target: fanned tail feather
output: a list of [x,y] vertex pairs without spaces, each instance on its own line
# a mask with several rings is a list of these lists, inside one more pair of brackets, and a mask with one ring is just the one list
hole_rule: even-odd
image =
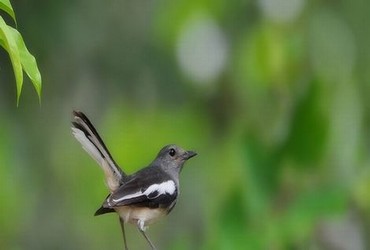
[[103,141],[94,127],[85,114],[79,111],[73,111],[74,120],[72,123],[73,126],[72,129],[74,137],[80,142],[82,146],[96,162],[100,165],[103,170],[105,174],[107,184],[112,193],[115,190],[120,186],[123,179],[126,175],[116,163],[109,152]]

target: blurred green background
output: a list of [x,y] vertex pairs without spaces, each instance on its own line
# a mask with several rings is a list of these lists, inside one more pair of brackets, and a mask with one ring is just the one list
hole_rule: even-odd
[[[32,85],[26,80],[19,109],[16,105],[14,77],[7,54],[0,49],[0,249],[123,249],[123,243],[116,214],[93,217],[107,193],[101,170],[72,136],[70,130],[71,110],[78,109],[86,112],[101,134],[117,162],[129,173],[149,164],[163,145],[173,143],[198,151],[199,155],[187,163],[181,175],[181,195],[176,207],[167,218],[151,226],[148,233],[159,249],[369,249],[370,223],[370,84],[370,41],[369,22],[370,4],[365,0],[343,1],[270,0],[247,1],[227,0],[126,1],[122,0],[101,1],[95,0],[61,1],[18,0],[12,1],[18,20],[18,27],[29,49],[37,59],[43,79],[43,90],[41,107]],[[148,245],[134,227],[127,228],[129,249],[145,249]]]

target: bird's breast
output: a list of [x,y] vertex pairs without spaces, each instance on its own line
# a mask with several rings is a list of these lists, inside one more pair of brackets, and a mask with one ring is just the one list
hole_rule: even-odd
[[143,221],[145,227],[155,222],[159,219],[167,214],[167,209],[163,208],[154,208],[140,207],[126,206],[122,206],[120,207],[114,208],[119,215],[125,222],[125,223],[129,223],[137,225],[138,221]]

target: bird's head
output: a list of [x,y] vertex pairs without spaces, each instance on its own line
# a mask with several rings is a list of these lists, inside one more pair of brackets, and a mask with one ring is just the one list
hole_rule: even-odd
[[179,172],[182,168],[185,162],[189,159],[197,155],[197,153],[193,151],[187,151],[176,145],[172,144],[171,144],[162,148],[158,154],[154,162],[161,165],[165,170],[171,171],[176,170]]

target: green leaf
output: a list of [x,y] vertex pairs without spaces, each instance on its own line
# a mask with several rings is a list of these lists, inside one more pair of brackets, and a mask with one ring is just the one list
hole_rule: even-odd
[[325,151],[325,148],[327,144],[328,132],[328,119],[322,107],[323,95],[320,82],[312,81],[306,95],[302,98],[298,104],[292,121],[290,134],[287,141],[286,148],[288,155],[301,166],[304,167],[319,166],[317,165]]
[[41,90],[42,82],[41,75],[39,71],[35,57],[29,52],[20,33],[15,29],[9,26],[9,30],[13,37],[17,45],[19,52],[21,62],[23,69],[31,80],[40,100],[41,96]]
[[[256,239],[255,235],[258,229],[255,228],[254,232],[248,231],[248,227],[254,225],[252,220],[247,215],[247,207],[245,203],[245,195],[241,192],[242,188],[237,184],[230,192],[221,209],[219,217],[218,215],[219,224],[218,222],[220,232],[218,240],[216,245],[219,245],[219,249],[262,249],[261,242],[254,240]],[[214,249],[217,247],[213,246],[212,248]]]
[[324,185],[306,192],[300,193],[300,195],[291,205],[287,210],[284,217],[283,215],[280,219],[277,223],[276,230],[281,233],[287,237],[292,239],[287,241],[294,241],[292,238],[296,240],[305,238],[310,233],[320,220],[342,214],[346,211],[347,207],[349,194],[346,190],[337,186]]
[[15,23],[17,23],[16,20],[15,14],[11,4],[9,0],[0,0],[0,9],[4,11],[10,15],[13,19]]
[[23,74],[21,61],[19,52],[17,44],[13,37],[12,32],[9,27],[5,22],[3,18],[0,15],[0,38],[3,42],[2,45],[8,53],[13,67],[15,78],[17,90],[17,106],[19,103],[19,98],[21,93],[23,82]]
[[5,43],[0,35],[0,46],[4,48],[5,49],[6,49],[5,44]]

